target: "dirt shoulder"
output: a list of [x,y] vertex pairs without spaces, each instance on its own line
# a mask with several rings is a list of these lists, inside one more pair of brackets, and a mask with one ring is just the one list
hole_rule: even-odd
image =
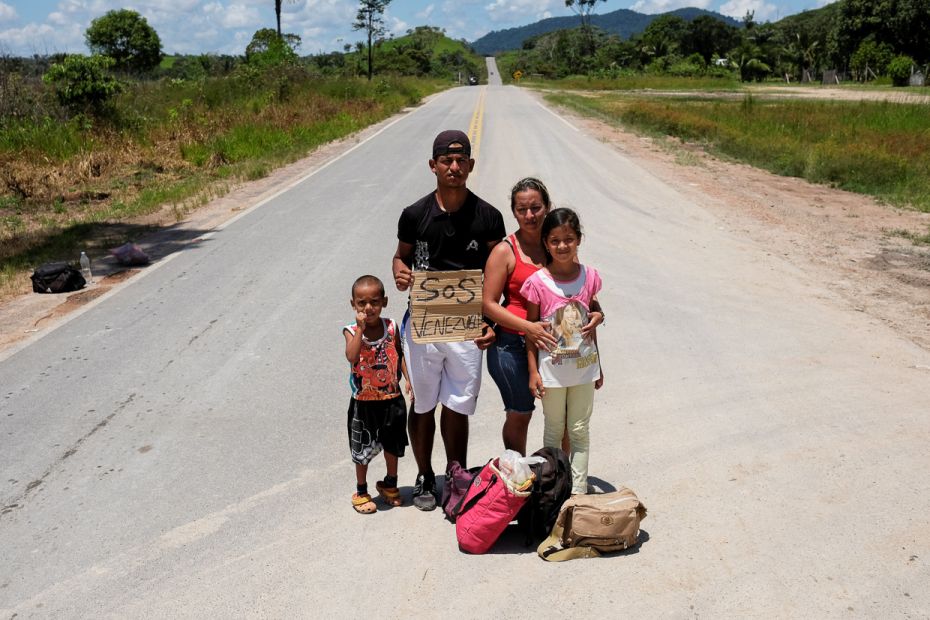
[[[825,285],[839,301],[879,319],[921,347],[930,350],[930,250],[889,232],[902,230],[925,235],[930,225],[930,215],[892,208],[867,197],[761,171],[746,165],[723,161],[709,155],[700,148],[669,139],[653,140],[593,119],[582,118],[563,110],[572,120],[677,189],[695,203],[714,212],[729,228],[754,240],[796,266],[805,276]],[[277,192],[380,129],[383,122],[349,138],[323,147],[304,159],[274,172],[265,179],[237,186],[226,195],[202,207],[181,223],[175,223],[170,209],[149,217],[146,222],[159,229],[138,243],[155,259],[198,240],[200,234],[215,228],[244,209]],[[0,352],[37,334],[133,275],[110,260],[97,261],[96,284],[71,296],[25,294],[0,304]]]
[[626,155],[701,206],[715,213],[729,228],[752,239],[796,266],[805,276],[824,285],[843,304],[877,318],[923,348],[930,350],[930,249],[891,232],[901,230],[925,236],[930,228],[930,214],[894,208],[865,196],[810,183],[802,179],[778,176],[746,165],[724,161],[708,154],[702,148],[672,139],[654,140],[562,109],[561,114]]

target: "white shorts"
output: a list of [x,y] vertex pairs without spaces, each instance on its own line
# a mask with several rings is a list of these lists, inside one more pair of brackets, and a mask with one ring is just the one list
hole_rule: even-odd
[[421,344],[413,342],[408,316],[403,323],[403,346],[406,363],[414,395],[414,413],[427,413],[434,410],[438,403],[460,414],[470,415],[474,413],[481,384],[483,353],[473,341]]

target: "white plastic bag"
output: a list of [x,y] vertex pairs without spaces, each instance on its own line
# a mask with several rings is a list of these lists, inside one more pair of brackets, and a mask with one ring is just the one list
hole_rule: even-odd
[[537,456],[524,457],[518,452],[508,449],[499,457],[498,468],[502,475],[508,479],[514,485],[518,487],[532,477],[533,473],[530,467],[531,464],[544,462],[545,459]]

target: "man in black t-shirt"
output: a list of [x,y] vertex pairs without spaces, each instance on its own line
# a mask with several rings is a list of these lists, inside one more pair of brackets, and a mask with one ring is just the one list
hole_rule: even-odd
[[[393,272],[397,289],[404,292],[413,285],[412,270],[438,270],[483,269],[490,249],[506,235],[501,212],[466,189],[466,181],[475,164],[468,137],[462,131],[446,130],[436,136],[429,165],[437,180],[437,189],[403,210],[398,223],[398,247],[393,259]],[[487,328],[482,337],[470,342],[419,344],[412,341],[408,317],[404,323],[404,352],[415,399],[408,422],[411,445],[418,467],[418,474],[414,491],[414,505],[421,510],[433,510],[436,505],[435,477],[431,462],[437,403],[442,405],[440,428],[446,452],[447,464],[456,461],[466,467],[469,426],[468,417],[474,413],[481,380],[482,353],[494,340],[494,332]]]

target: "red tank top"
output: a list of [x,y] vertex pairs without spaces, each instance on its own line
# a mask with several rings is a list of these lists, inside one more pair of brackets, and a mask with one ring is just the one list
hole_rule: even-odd
[[[530,263],[522,260],[515,234],[510,234],[506,240],[512,248],[515,259],[515,266],[507,281],[504,291],[504,300],[502,306],[506,308],[509,312],[522,319],[527,319],[527,300],[520,292],[524,282],[540,268]],[[504,331],[510,333],[523,333],[501,326]]]

